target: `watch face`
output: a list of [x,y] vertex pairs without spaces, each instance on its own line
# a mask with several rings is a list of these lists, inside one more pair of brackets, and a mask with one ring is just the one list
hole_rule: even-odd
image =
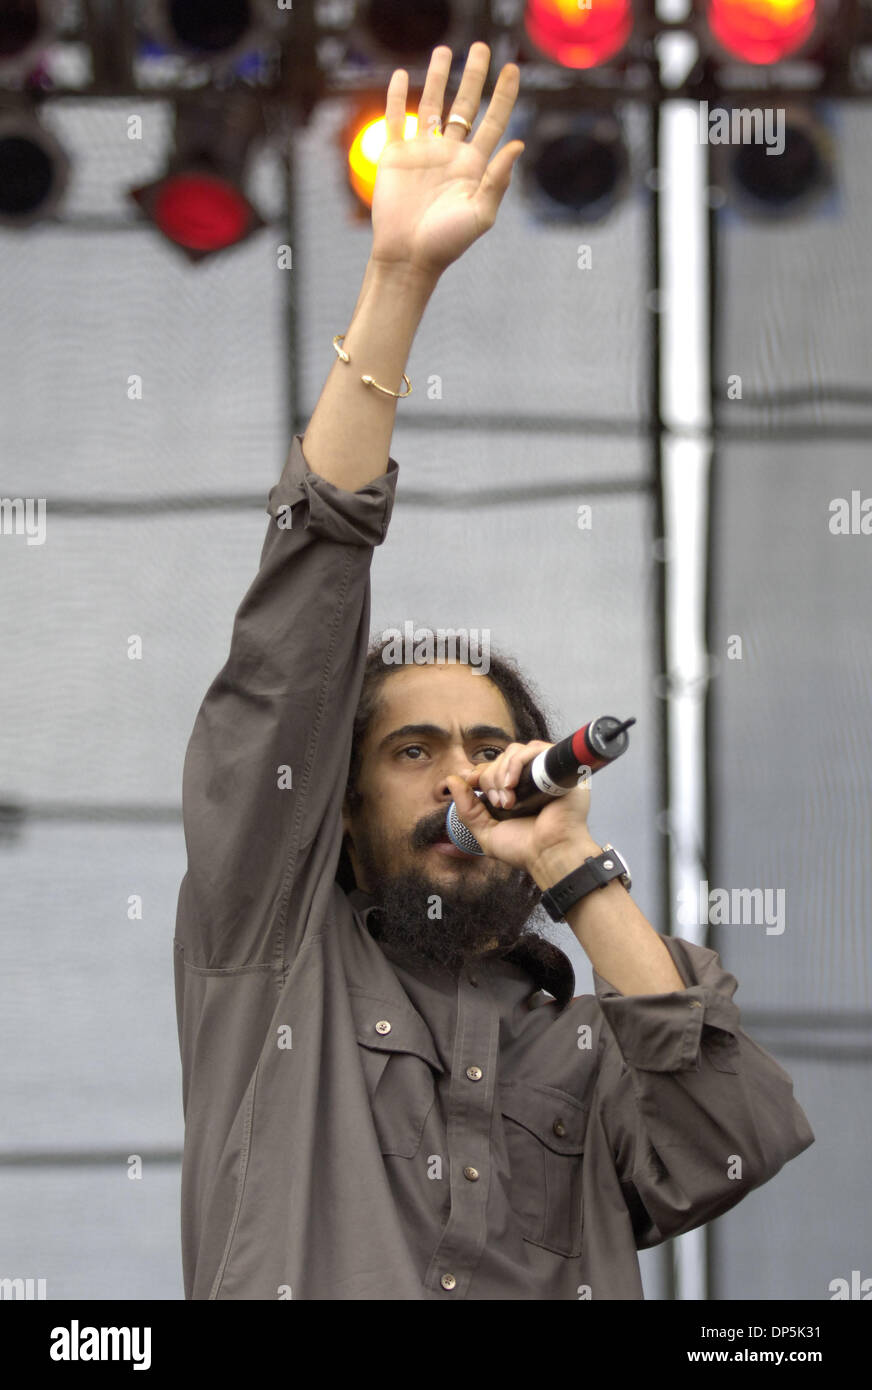
[[632,881],[630,870],[626,861],[622,855],[614,846],[608,844],[604,846],[604,850],[622,866],[623,872],[621,876],[621,880],[626,888],[630,889]]

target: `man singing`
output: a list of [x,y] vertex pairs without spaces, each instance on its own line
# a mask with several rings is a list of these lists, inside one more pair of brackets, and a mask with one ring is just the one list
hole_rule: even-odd
[[[620,859],[588,831],[589,787],[581,784],[533,815],[498,822],[474,793],[510,809],[521,769],[553,741],[533,694],[510,658],[493,657],[486,675],[459,659],[433,665],[390,664],[382,644],[368,651],[371,555],[387,534],[399,471],[388,451],[412,338],[442,271],[493,225],[522,144],[513,140],[496,153],[518,93],[519,68],[507,63],[473,135],[491,52],[476,42],[443,125],[450,49],[434,50],[419,107],[417,136],[403,140],[408,74],[394,71],[386,95],[387,138],[374,191],[371,252],[359,299],[304,437],[295,435],[283,473],[268,497],[269,524],[258,571],[236,615],[228,660],[202,701],[184,763],[183,802],[188,865],[180,890],[174,948],[186,1131],[182,1181],[183,1266],[186,1298],[341,1300],[641,1299],[637,1253],[724,1213],[814,1141],[785,1071],[744,1033],[732,998],[737,984],[712,950],[659,934],[633,903]],[[576,997],[570,960],[530,925],[541,896],[550,890],[593,966],[596,994]],[[485,854],[465,855],[447,841],[444,816],[452,800]],[[589,860],[583,886],[557,887]]]

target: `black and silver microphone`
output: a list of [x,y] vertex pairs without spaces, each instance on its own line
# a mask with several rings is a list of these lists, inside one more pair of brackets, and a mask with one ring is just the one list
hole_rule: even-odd
[[[480,789],[475,791],[491,815],[498,820],[534,815],[553,798],[565,794],[578,785],[585,772],[590,776],[622,755],[629,745],[628,729],[637,721],[633,718],[623,721],[611,716],[601,716],[539,754],[521,770],[517,786],[513,788],[516,800],[512,808],[494,807]],[[470,855],[481,855],[485,852],[457,814],[456,802],[452,801],[446,815],[446,827],[449,838],[458,848]]]

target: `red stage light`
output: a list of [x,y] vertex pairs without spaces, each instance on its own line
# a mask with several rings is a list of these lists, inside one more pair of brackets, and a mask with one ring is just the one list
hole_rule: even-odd
[[750,63],[761,64],[775,63],[797,52],[806,42],[814,30],[817,17],[817,0],[709,0],[708,21],[711,33],[729,53]]
[[167,178],[156,193],[152,215],[157,226],[170,240],[192,251],[211,252],[226,248],[242,240],[249,228],[252,210],[249,203],[233,185],[218,177],[202,173],[181,173]]
[[543,54],[564,67],[575,69],[591,68],[606,61],[622,49],[630,36],[633,26],[632,0],[589,0],[586,6],[580,5],[579,0],[528,0],[524,18],[525,30],[530,40]]

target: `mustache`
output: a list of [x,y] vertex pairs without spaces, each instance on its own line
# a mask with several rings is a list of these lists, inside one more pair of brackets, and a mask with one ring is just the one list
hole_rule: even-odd
[[446,819],[448,808],[447,802],[443,810],[438,811],[418,822],[410,837],[410,844],[413,849],[425,848],[443,839],[449,840],[446,825]]

